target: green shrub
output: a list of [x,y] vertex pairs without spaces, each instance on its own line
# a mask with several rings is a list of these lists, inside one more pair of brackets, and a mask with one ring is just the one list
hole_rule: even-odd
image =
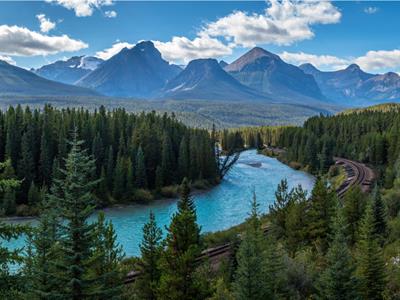
[[151,202],[154,198],[151,192],[147,190],[143,189],[139,189],[135,191],[134,200],[137,202],[142,202],[146,203]]
[[205,190],[210,188],[210,185],[208,181],[206,180],[197,180],[195,181],[191,184],[191,187],[194,189],[202,190]]
[[29,205],[22,204],[20,205],[18,205],[16,209],[16,215],[19,216],[25,217],[26,216],[31,216],[37,214],[37,210],[34,208],[27,206]]
[[300,163],[296,162],[290,162],[289,165],[290,167],[296,170],[300,170],[302,167]]
[[170,186],[162,187],[160,191],[160,195],[165,198],[177,198],[179,196],[178,187],[177,185],[173,185],[175,186]]

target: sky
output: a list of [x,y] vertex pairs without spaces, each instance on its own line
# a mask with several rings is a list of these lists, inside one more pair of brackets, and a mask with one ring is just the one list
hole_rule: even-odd
[[125,47],[133,47],[138,41],[151,40],[162,54],[163,58],[173,63],[184,65],[193,59],[210,57],[231,62],[253,47],[258,46],[281,56],[283,60],[296,65],[308,62],[323,70],[336,70],[341,69],[352,63],[357,63],[363,70],[373,73],[381,73],[392,71],[400,73],[400,36],[398,32],[400,25],[400,2],[344,1],[303,2],[291,0],[254,1],[199,1],[155,2],[100,0],[49,0],[45,1],[0,1],[0,59],[24,68],[36,68],[48,63],[78,55],[89,55],[107,59]]

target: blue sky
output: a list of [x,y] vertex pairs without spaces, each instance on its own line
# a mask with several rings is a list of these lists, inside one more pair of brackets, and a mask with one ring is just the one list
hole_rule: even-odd
[[76,55],[96,55],[105,59],[116,53],[124,46],[131,47],[140,40],[153,40],[166,59],[183,65],[192,59],[204,57],[213,57],[230,62],[254,46],[260,46],[281,56],[284,60],[296,64],[310,62],[325,70],[333,70],[342,68],[351,63],[359,63],[363,69],[374,73],[391,71],[400,72],[400,37],[398,33],[400,26],[400,3],[396,2],[300,2],[288,0],[267,2],[212,1],[204,2],[126,2],[116,2],[112,0],[50,0],[46,2],[35,1],[23,2],[0,2],[0,57],[25,68],[38,67],[49,62]]

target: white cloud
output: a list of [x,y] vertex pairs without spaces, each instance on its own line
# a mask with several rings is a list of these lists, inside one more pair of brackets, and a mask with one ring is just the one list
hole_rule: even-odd
[[278,55],[285,61],[292,64],[296,65],[300,65],[306,63],[310,63],[319,69],[324,70],[337,70],[342,69],[346,67],[351,63],[349,60],[330,55],[318,55],[310,54],[302,52],[294,53],[284,51]]
[[287,52],[285,51],[278,55],[287,62],[297,65],[305,63],[311,63],[316,67],[323,70],[337,70],[342,69],[353,63],[359,65],[364,71],[382,73],[389,71],[397,71],[400,67],[400,49],[396,49],[392,50],[369,51],[364,55],[356,57],[340,57],[329,55],[318,55],[301,52],[295,53]]
[[0,25],[0,53],[7,55],[24,56],[47,55],[67,51],[65,52],[77,51],[88,47],[88,45],[82,41],[73,39],[66,35],[56,36],[48,36],[28,29],[24,27],[3,25]]
[[378,7],[373,7],[372,6],[364,8],[364,12],[367,14],[373,14],[377,13],[379,9]]
[[247,47],[252,47],[258,44],[266,44],[289,45],[295,42],[313,38],[314,36],[311,26],[317,24],[330,24],[339,23],[341,16],[340,11],[328,1],[306,1],[284,0],[280,1],[276,0],[271,0],[269,7],[265,10],[264,14],[251,14],[240,11],[235,12],[214,22],[208,24],[203,28],[203,33],[215,37],[223,37],[227,40],[232,40],[237,45]]
[[3,61],[4,61],[12,65],[16,65],[16,62],[9,56],[0,55],[0,60]]
[[202,36],[199,36],[191,40],[185,37],[173,37],[171,41],[166,42],[154,41],[155,46],[161,53],[164,59],[171,61],[175,63],[183,63],[185,64],[191,60],[201,58],[214,58],[232,54],[232,49],[231,45],[226,45],[217,39],[204,35]]
[[399,48],[394,50],[389,50],[369,51],[363,56],[357,58],[353,61],[356,63],[362,68],[369,71],[379,71],[383,70],[392,69],[391,70],[400,68],[400,52]]
[[135,46],[135,44],[131,44],[127,42],[116,42],[111,47],[101,51],[96,52],[96,54],[95,56],[104,60],[107,60],[116,54],[120,52],[123,48],[127,48],[130,49]]
[[36,16],[40,23],[40,31],[44,33],[48,33],[49,31],[54,29],[56,27],[56,23],[51,21],[49,18],[46,18],[45,14],[38,14]]
[[76,16],[80,17],[84,17],[91,16],[93,13],[94,9],[99,9],[103,6],[109,6],[113,4],[113,0],[44,0],[47,2],[55,3],[60,5],[68,9],[73,10],[74,10]]
[[319,2],[313,1],[279,0],[272,0],[269,5],[265,10],[263,14],[249,14],[245,12],[239,11],[234,12],[213,22],[208,23],[199,31],[194,39],[190,39],[186,37],[173,37],[171,41],[163,42],[159,41],[155,41],[155,45],[160,51],[165,59],[179,63],[186,63],[192,59],[214,57],[218,58],[223,56],[230,55],[235,47],[251,47],[261,44],[265,44],[288,45],[298,41],[312,38],[314,35],[311,26],[317,24],[330,24],[340,22],[341,14],[337,8],[328,1],[323,1]]
[[105,16],[108,18],[113,18],[117,17],[117,12],[112,10],[111,11],[107,11],[105,12]]

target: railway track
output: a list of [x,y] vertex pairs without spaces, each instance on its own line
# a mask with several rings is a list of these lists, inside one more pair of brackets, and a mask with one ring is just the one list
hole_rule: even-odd
[[346,180],[342,184],[336,191],[339,198],[343,198],[346,192],[352,187],[358,185],[360,186],[363,192],[369,192],[375,179],[374,172],[368,167],[365,164],[343,158],[336,157],[334,158],[336,165],[341,165],[344,169],[346,173]]
[[[345,170],[347,178],[336,191],[339,198],[343,198],[346,192],[353,186],[360,185],[363,192],[369,192],[375,177],[374,172],[368,167],[361,163],[346,159],[337,157],[334,157],[335,164],[343,166]],[[207,249],[201,252],[200,256],[195,260],[199,263],[204,260],[208,260],[212,263],[218,263],[224,257],[228,257],[232,252],[232,245],[229,243],[223,245]],[[140,271],[132,271],[127,274],[124,283],[126,284],[133,283],[140,275]],[[265,235],[269,232],[269,227],[262,228]]]

